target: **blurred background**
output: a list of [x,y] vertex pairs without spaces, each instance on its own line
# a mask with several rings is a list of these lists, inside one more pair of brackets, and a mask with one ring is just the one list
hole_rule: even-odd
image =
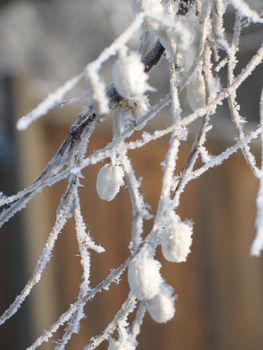
[[[191,254],[187,263],[175,264],[165,262],[158,250],[158,257],[162,262],[162,274],[178,295],[176,317],[166,325],[157,325],[147,316],[140,335],[138,349],[167,350],[263,350],[263,258],[253,258],[249,256],[249,248],[255,233],[255,197],[258,184],[239,153],[216,169],[212,170],[197,181],[189,185],[182,198],[179,214],[184,219],[192,219],[194,223],[194,239]],[[24,132],[18,133],[15,128],[16,119],[28,112],[51,91],[77,73],[120,33],[133,18],[128,0],[76,0],[0,1],[0,191],[10,195],[30,184],[44,167],[68,133],[68,128],[80,111],[81,105],[54,110],[47,117],[31,126]],[[80,278],[80,267],[73,223],[71,219],[56,245],[54,256],[40,282],[26,302],[15,316],[0,328],[0,349],[21,350],[28,346],[64,312],[77,295]],[[67,183],[64,181],[36,196],[25,210],[20,213],[1,229],[0,242],[0,308],[1,314],[7,308],[32,274],[35,264],[54,222],[56,208]],[[95,182],[99,165],[84,171],[86,187],[81,189],[82,208],[88,227],[96,242],[105,247],[107,253],[97,256],[92,253],[92,286],[104,279],[113,267],[117,267],[129,254],[127,246],[130,233],[131,211],[127,189],[123,189],[112,203],[101,202],[96,193]],[[83,321],[80,334],[74,337],[68,349],[81,349],[91,336],[99,333],[113,317],[128,293],[126,275],[120,285],[113,285],[110,292],[101,293],[86,309],[87,318]],[[167,138],[131,153],[136,173],[143,178],[142,189],[146,200],[155,212],[160,191],[161,171],[160,164],[167,149]],[[259,117],[259,99],[263,78],[262,64],[240,88],[238,99],[241,104],[241,114],[248,119],[247,128],[253,128]],[[214,128],[209,135],[210,153],[217,154],[235,141],[227,106],[222,105],[213,120]],[[247,63],[262,41],[263,33],[262,26],[252,26],[250,30],[246,30],[241,41],[238,70]],[[163,59],[151,74],[151,85],[157,87],[160,94],[153,95],[153,101],[164,95],[168,88],[167,62]],[[92,141],[90,150],[104,146],[111,138],[110,122],[100,127]],[[192,135],[181,150],[179,168],[183,165],[191,147]],[[262,0],[249,0],[250,5],[259,12],[263,10]],[[150,127],[162,126],[163,121],[168,115],[164,111]],[[233,18],[230,11],[225,20],[230,34]],[[76,96],[88,88],[85,82],[71,94]],[[183,94],[182,101],[185,115],[191,111]],[[259,144],[254,142],[253,152],[260,158]],[[105,74],[110,80],[109,65],[105,65]],[[145,233],[151,228],[151,221],[145,224]],[[41,347],[45,349],[54,349],[54,343]],[[138,47],[138,36],[130,44]],[[103,344],[99,349],[106,349],[108,344]],[[198,124],[193,126],[193,133]]]

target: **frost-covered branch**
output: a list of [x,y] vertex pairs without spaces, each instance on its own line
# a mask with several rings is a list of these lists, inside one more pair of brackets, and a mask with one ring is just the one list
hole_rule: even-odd
[[[237,60],[236,56],[238,48],[241,30],[241,20],[239,16],[237,16],[234,28],[234,31],[232,43],[230,51],[228,66],[228,83],[229,87],[233,82],[234,78],[234,70],[236,66]],[[238,138],[241,141],[244,137],[244,133],[242,123],[245,123],[245,120],[243,120],[239,113],[239,106],[236,101],[234,92],[228,96],[228,103],[230,111],[232,116],[232,120],[235,127]],[[248,146],[246,145],[242,150],[245,159],[256,177],[260,177],[260,172],[256,165],[255,159]]]
[[[210,169],[218,166],[240,149],[247,163],[260,182],[257,202],[256,237],[251,248],[252,255],[259,255],[263,247],[263,196],[262,163],[260,170],[256,164],[256,160],[250,149],[252,140],[261,135],[262,147],[263,93],[260,101],[261,125],[249,133],[245,134],[236,98],[238,89],[263,61],[263,43],[254,54],[246,66],[235,76],[235,71],[238,59],[239,41],[243,29],[253,23],[262,24],[262,16],[250,7],[245,0],[175,0],[131,0],[135,17],[124,32],[118,37],[92,62],[87,64],[81,73],[64,84],[28,114],[20,119],[17,126],[21,131],[54,108],[64,107],[69,104],[82,103],[82,108],[76,120],[72,125],[64,142],[32,185],[12,196],[0,192],[0,227],[27,205],[36,194],[64,179],[68,179],[68,186],[58,208],[54,226],[38,260],[32,277],[20,294],[0,318],[1,325],[16,313],[33,288],[39,281],[50,258],[57,239],[71,215],[75,220],[75,236],[78,246],[82,273],[78,296],[69,307],[28,349],[33,350],[50,340],[61,327],[66,326],[63,335],[56,343],[56,350],[64,350],[74,334],[80,331],[81,321],[86,315],[86,306],[99,292],[109,289],[113,283],[117,283],[127,269],[130,293],[112,320],[100,334],[90,339],[85,349],[96,349],[104,340],[109,342],[108,350],[135,350],[146,312],[157,323],[166,323],[174,316],[176,296],[172,286],[168,285],[161,274],[161,262],[155,257],[159,245],[164,259],[174,263],[181,263],[186,261],[191,249],[194,224],[189,220],[183,221],[177,214],[181,196],[187,185]],[[90,249],[100,254],[105,250],[94,241],[87,229],[78,192],[83,169],[107,160],[97,174],[96,188],[99,200],[113,201],[126,184],[128,190],[132,211],[131,235],[129,244],[130,254],[122,264],[109,272],[108,276],[96,286],[90,285],[91,263]],[[140,183],[148,179],[140,179],[135,165],[129,154],[136,149],[143,151],[143,146],[166,136],[169,138],[167,152],[161,165],[163,173],[161,190],[156,213],[152,213],[144,198]],[[226,98],[238,140],[218,155],[210,155],[208,133],[213,126],[213,118],[218,118],[217,109]],[[149,82],[152,67],[158,64],[164,55],[166,59],[166,68],[169,72],[169,93],[153,105],[151,98],[152,93],[164,94]],[[89,148],[90,137],[96,137],[97,125],[110,120],[110,111],[112,116],[113,139],[103,147],[90,153]],[[181,169],[177,168],[181,144],[187,140],[192,123],[199,120],[200,125],[194,136],[191,150]],[[162,129],[156,128],[150,133],[146,128],[168,106],[169,124]],[[229,3],[234,11],[236,20],[231,41],[226,34],[224,16],[229,12]],[[84,78],[90,82],[91,91],[86,90],[77,97],[64,97]],[[107,84],[102,68],[105,63],[111,64],[112,59],[112,84]],[[141,38],[140,49],[130,49],[130,39],[140,32]],[[186,115],[181,102],[184,89],[192,112]],[[222,86],[222,69],[227,66],[227,87]],[[153,218],[152,228],[146,233],[143,221]],[[129,318],[137,306],[132,323]],[[118,331],[118,339],[113,339]],[[91,234],[96,238],[96,231]]]
[[[110,339],[110,337],[117,328],[121,326],[122,323],[125,323],[128,316],[134,309],[136,305],[136,298],[130,292],[130,294],[119,310],[116,314],[112,322],[108,324],[108,325],[103,332],[99,335],[91,339],[89,343],[85,346],[84,350],[92,350],[96,348],[104,341]],[[126,342],[126,340],[122,340],[122,342]],[[122,344],[123,347],[126,344]]]

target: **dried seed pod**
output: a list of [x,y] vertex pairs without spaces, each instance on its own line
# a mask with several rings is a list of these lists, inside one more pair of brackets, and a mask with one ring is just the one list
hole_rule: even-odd
[[160,286],[162,281],[162,278],[159,271],[160,269],[160,263],[152,258],[150,258],[143,256],[139,256],[132,261],[129,266],[128,271],[128,279],[130,287],[132,291],[139,300],[150,299],[154,297],[159,291]]
[[129,53],[125,52],[121,52],[120,56],[117,60],[113,66],[112,75],[113,82],[119,94],[125,98],[133,100],[140,100],[146,91],[152,90],[153,89],[147,84],[148,76],[145,72],[145,68],[138,53],[134,52]]
[[116,196],[120,189],[120,188],[124,183],[123,176],[124,178],[124,173],[122,167],[118,165],[115,165],[111,163],[112,164],[105,164],[99,171],[97,176],[96,187],[97,192],[101,199],[105,200],[110,201]]
[[161,240],[161,246],[163,255],[168,261],[180,263],[181,262],[185,262],[189,253],[192,242],[192,231],[193,233],[192,225],[188,222],[175,221],[168,225],[166,230],[163,234]]
[[154,321],[158,323],[165,323],[172,319],[174,317],[175,311],[174,300],[176,299],[171,295],[162,291],[155,296],[155,297],[151,299],[146,301],[146,308],[148,312]]

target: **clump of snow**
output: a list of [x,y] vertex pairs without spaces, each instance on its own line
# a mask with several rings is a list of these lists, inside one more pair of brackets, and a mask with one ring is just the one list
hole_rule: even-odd
[[160,286],[162,281],[162,278],[159,271],[160,269],[160,263],[152,258],[144,256],[137,256],[130,264],[128,270],[128,279],[130,287],[135,296],[140,300],[149,299],[153,298],[159,291]]
[[100,198],[107,201],[110,201],[115,198],[115,197],[119,191],[121,186],[123,186],[124,182],[123,178],[124,176],[124,172],[121,166],[117,165],[110,163],[112,164],[105,164],[99,171],[97,176],[96,187],[97,192]]
[[140,100],[146,91],[152,90],[152,89],[147,82],[148,80],[148,76],[145,72],[145,67],[141,60],[140,55],[136,52],[128,52],[124,50],[120,52],[119,57],[113,66],[112,75],[113,82],[119,94],[125,98],[133,100]]
[[146,301],[146,308],[151,317],[155,322],[160,323],[165,323],[172,319],[174,316],[176,310],[175,309],[175,304],[174,306],[175,299],[170,290],[172,288],[167,288],[165,289],[160,291],[155,297],[151,299]]
[[182,222],[178,217],[178,220],[173,220],[167,227],[164,231],[161,237],[161,247],[163,255],[168,261],[180,263],[181,262],[185,262],[189,253],[190,253],[190,249],[192,242],[192,236],[193,230],[191,222]]

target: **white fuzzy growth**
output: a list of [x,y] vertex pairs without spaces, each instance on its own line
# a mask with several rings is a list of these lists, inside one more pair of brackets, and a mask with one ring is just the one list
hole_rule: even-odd
[[205,83],[204,78],[201,72],[200,71],[196,73],[195,74],[193,78],[186,87],[187,95],[188,102],[192,110],[194,111],[199,108],[203,108],[205,105],[206,98],[205,87]]
[[151,317],[155,322],[160,323],[165,323],[172,319],[174,316],[175,312],[174,297],[165,292],[161,291],[155,297],[151,299],[146,301],[146,308]]
[[109,345],[108,348],[108,350],[135,350],[135,346],[126,340],[112,340]]
[[191,224],[187,222],[183,222],[175,220],[176,221],[172,222],[164,232],[161,238],[161,244],[162,252],[164,256],[168,261],[180,263],[181,262],[185,262],[189,253],[190,253],[190,249],[192,242],[192,237],[193,229]]
[[139,256],[132,261],[129,266],[128,271],[128,279],[131,290],[134,294],[139,300],[150,299],[154,297],[159,291],[162,280],[159,270],[160,270],[160,263],[152,258],[144,257],[146,256]]
[[152,90],[147,82],[148,76],[144,71],[145,68],[138,53],[134,52],[126,53],[128,52],[122,52],[117,60],[113,66],[112,75],[113,82],[119,94],[125,98],[133,100],[140,100],[146,91]]
[[123,177],[124,177],[124,173],[122,167],[118,165],[110,164],[105,164],[99,171],[97,177],[96,186],[97,192],[101,199],[108,201],[110,201],[115,198],[115,197],[119,191],[121,186],[123,186],[124,182]]

